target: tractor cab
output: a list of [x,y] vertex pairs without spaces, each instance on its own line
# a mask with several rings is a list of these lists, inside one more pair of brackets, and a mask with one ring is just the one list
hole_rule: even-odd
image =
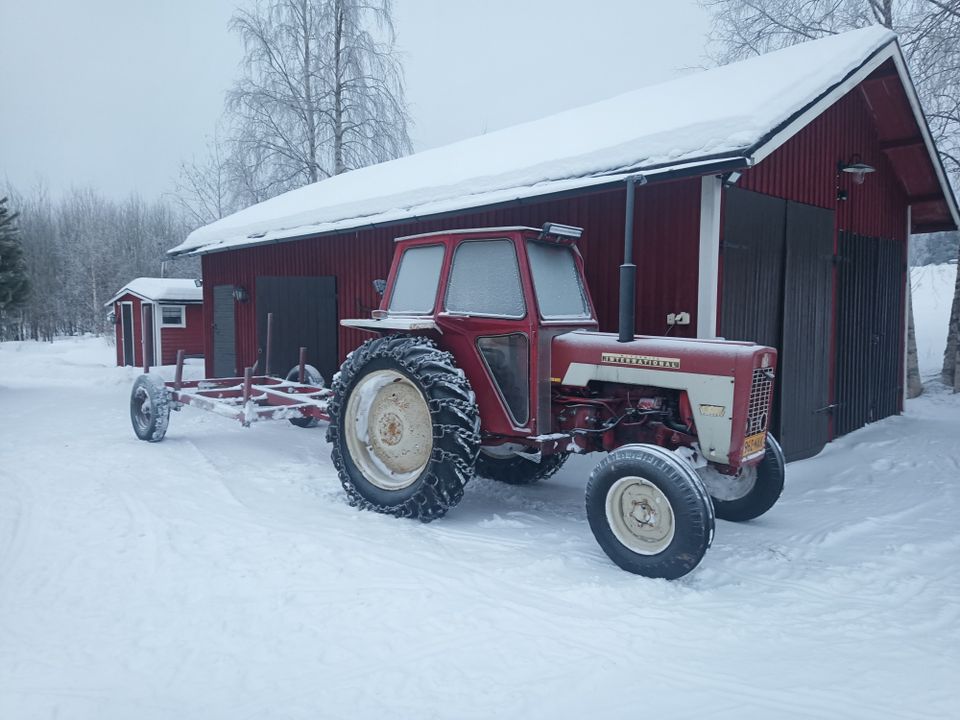
[[553,338],[573,330],[598,328],[593,306],[583,274],[583,261],[575,243],[582,231],[578,228],[548,222],[540,229],[517,226],[440,232],[399,238],[381,304],[371,320],[343,320],[343,325],[384,333],[408,332],[431,336],[440,346],[452,352],[474,387],[486,436],[531,437],[549,434],[551,393],[550,349]]

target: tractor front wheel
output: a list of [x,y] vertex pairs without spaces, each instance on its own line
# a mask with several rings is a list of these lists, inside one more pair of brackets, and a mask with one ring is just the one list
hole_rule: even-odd
[[669,451],[653,445],[632,445],[618,449],[608,455],[593,471],[587,484],[586,503],[588,521],[600,546],[619,567],[632,573],[654,578],[675,579],[687,574],[698,565],[712,541],[714,530],[714,514],[710,499],[700,479],[692,468]]
[[779,498],[784,488],[785,462],[781,446],[769,432],[766,437],[764,458],[755,466],[741,469],[736,475],[724,475],[709,465],[697,469],[711,496],[717,517],[724,520],[739,522],[750,520],[762,515],[772,508]]
[[540,462],[535,462],[520,455],[499,456],[488,452],[481,448],[476,464],[477,475],[501,482],[514,485],[530,485],[551,477],[561,468],[568,458],[569,453],[560,453],[543,457]]
[[152,442],[162,441],[168,428],[170,407],[168,393],[163,380],[152,374],[142,374],[136,380],[131,391],[130,408],[131,421],[136,436],[141,440]]
[[480,440],[480,422],[474,394],[465,376],[455,366],[451,354],[438,350],[432,341],[422,337],[388,336],[367,341],[344,362],[336,379],[329,408],[330,419],[327,438],[332,445],[332,459],[351,504],[395,516],[417,518],[425,522],[439,518],[461,501],[465,484],[472,478]]

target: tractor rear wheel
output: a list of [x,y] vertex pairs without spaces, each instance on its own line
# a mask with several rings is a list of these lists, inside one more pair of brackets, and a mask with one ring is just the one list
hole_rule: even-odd
[[709,465],[698,469],[699,473],[711,496],[717,517],[724,520],[739,522],[750,520],[762,515],[772,508],[779,498],[784,488],[785,462],[781,447],[774,437],[768,432],[765,443],[765,455],[758,465],[748,468],[741,468],[737,475],[724,475]]
[[151,442],[158,442],[163,440],[168,427],[170,407],[168,394],[163,380],[152,374],[142,374],[136,380],[131,391],[130,408],[131,421],[135,433],[140,440]]
[[698,565],[713,539],[714,515],[709,496],[693,468],[669,451],[653,445],[632,445],[620,448],[609,454],[593,471],[587,484],[586,503],[588,521],[600,546],[613,561],[624,570],[652,578],[676,579],[688,573]]
[[395,516],[417,518],[426,523],[442,516],[461,501],[465,484],[472,478],[480,440],[480,422],[474,394],[464,374],[456,368],[451,354],[438,350],[433,342],[423,337],[388,336],[368,341],[345,360],[334,383],[327,438],[332,445],[332,459],[351,504]]
[[[304,378],[305,385],[306,384],[320,388],[325,388],[326,386],[323,378],[319,371],[313,365],[305,365]],[[289,418],[289,422],[297,427],[306,428],[311,428],[316,426],[319,422],[316,417],[302,416],[304,417]],[[289,382],[299,382],[299,365],[292,368],[288,373],[285,380]]]
[[483,477],[513,485],[530,485],[551,477],[561,468],[568,458],[569,453],[560,453],[543,457],[539,463],[519,455],[499,456],[487,452],[481,447],[476,464],[476,473]]

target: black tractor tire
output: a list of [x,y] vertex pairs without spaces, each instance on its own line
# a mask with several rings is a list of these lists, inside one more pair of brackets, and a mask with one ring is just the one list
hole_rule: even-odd
[[[784,488],[785,474],[785,460],[781,447],[773,435],[768,433],[765,442],[765,455],[756,468],[756,480],[748,492],[740,498],[724,500],[717,497],[712,497],[716,518],[736,522],[742,522],[754,519],[769,511],[776,503],[780,497]],[[710,488],[710,483],[708,479],[705,484]]]
[[163,380],[154,374],[142,374],[135,381],[131,391],[130,408],[131,422],[136,436],[141,440],[151,442],[158,442],[164,439],[168,427],[170,407],[170,398]]
[[[304,380],[305,384],[322,388],[326,387],[324,379],[319,371],[314,366],[307,364],[304,369]],[[319,421],[316,417],[302,416],[304,417],[289,418],[289,422],[293,425],[302,428],[312,428],[318,425]],[[299,382],[299,365],[292,368],[286,375],[285,380],[289,382]]]
[[586,491],[586,507],[589,524],[600,546],[613,562],[626,571],[652,578],[677,579],[692,571],[700,562],[713,540],[715,522],[711,501],[699,477],[691,466],[666,449],[651,445],[629,445],[613,451],[591,472]]
[[476,474],[486,478],[513,485],[530,485],[553,476],[561,468],[568,458],[569,453],[559,453],[543,457],[539,463],[518,455],[506,457],[498,457],[486,453],[481,449],[476,462]]
[[[439,350],[430,338],[393,335],[367,341],[347,358],[334,381],[327,438],[332,446],[332,459],[350,503],[360,508],[428,522],[441,517],[461,501],[466,483],[473,477],[480,440],[480,419],[474,394],[464,374],[456,368],[452,354]],[[423,465],[399,474],[399,480],[393,484],[394,469],[389,466],[400,456],[390,456],[391,446],[410,448],[410,457],[423,458]]]

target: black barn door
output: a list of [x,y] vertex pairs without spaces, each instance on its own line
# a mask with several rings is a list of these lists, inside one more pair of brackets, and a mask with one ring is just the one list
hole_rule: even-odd
[[783,334],[779,357],[780,399],[780,439],[789,460],[810,457],[820,452],[829,439],[829,418],[830,388],[829,379],[834,240],[834,211],[793,202],[787,202]]
[[258,347],[261,352],[259,369],[265,370],[267,314],[273,312],[271,371],[275,374],[283,376],[298,363],[299,347],[307,347],[307,362],[317,368],[328,384],[338,368],[338,332],[335,276],[294,277],[265,277],[256,278],[256,303]]
[[839,235],[837,355],[836,378],[837,415],[836,432],[841,435],[898,412],[903,382],[900,361],[902,346],[903,302],[899,290],[904,284],[905,262],[903,244],[897,241],[861,236],[845,232]]
[[213,289],[213,320],[212,324],[213,338],[213,372],[215,377],[234,377],[238,376],[236,361],[234,289],[234,285],[216,285]]
[[132,305],[128,303],[121,303],[121,316],[124,366],[132,366],[135,364],[134,343],[133,316]]
[[725,191],[723,244],[721,333],[726,339],[751,341],[775,347],[779,350],[777,388],[770,428],[781,442],[788,461],[808,457],[820,451],[828,439],[829,368],[834,212],[732,187]]

